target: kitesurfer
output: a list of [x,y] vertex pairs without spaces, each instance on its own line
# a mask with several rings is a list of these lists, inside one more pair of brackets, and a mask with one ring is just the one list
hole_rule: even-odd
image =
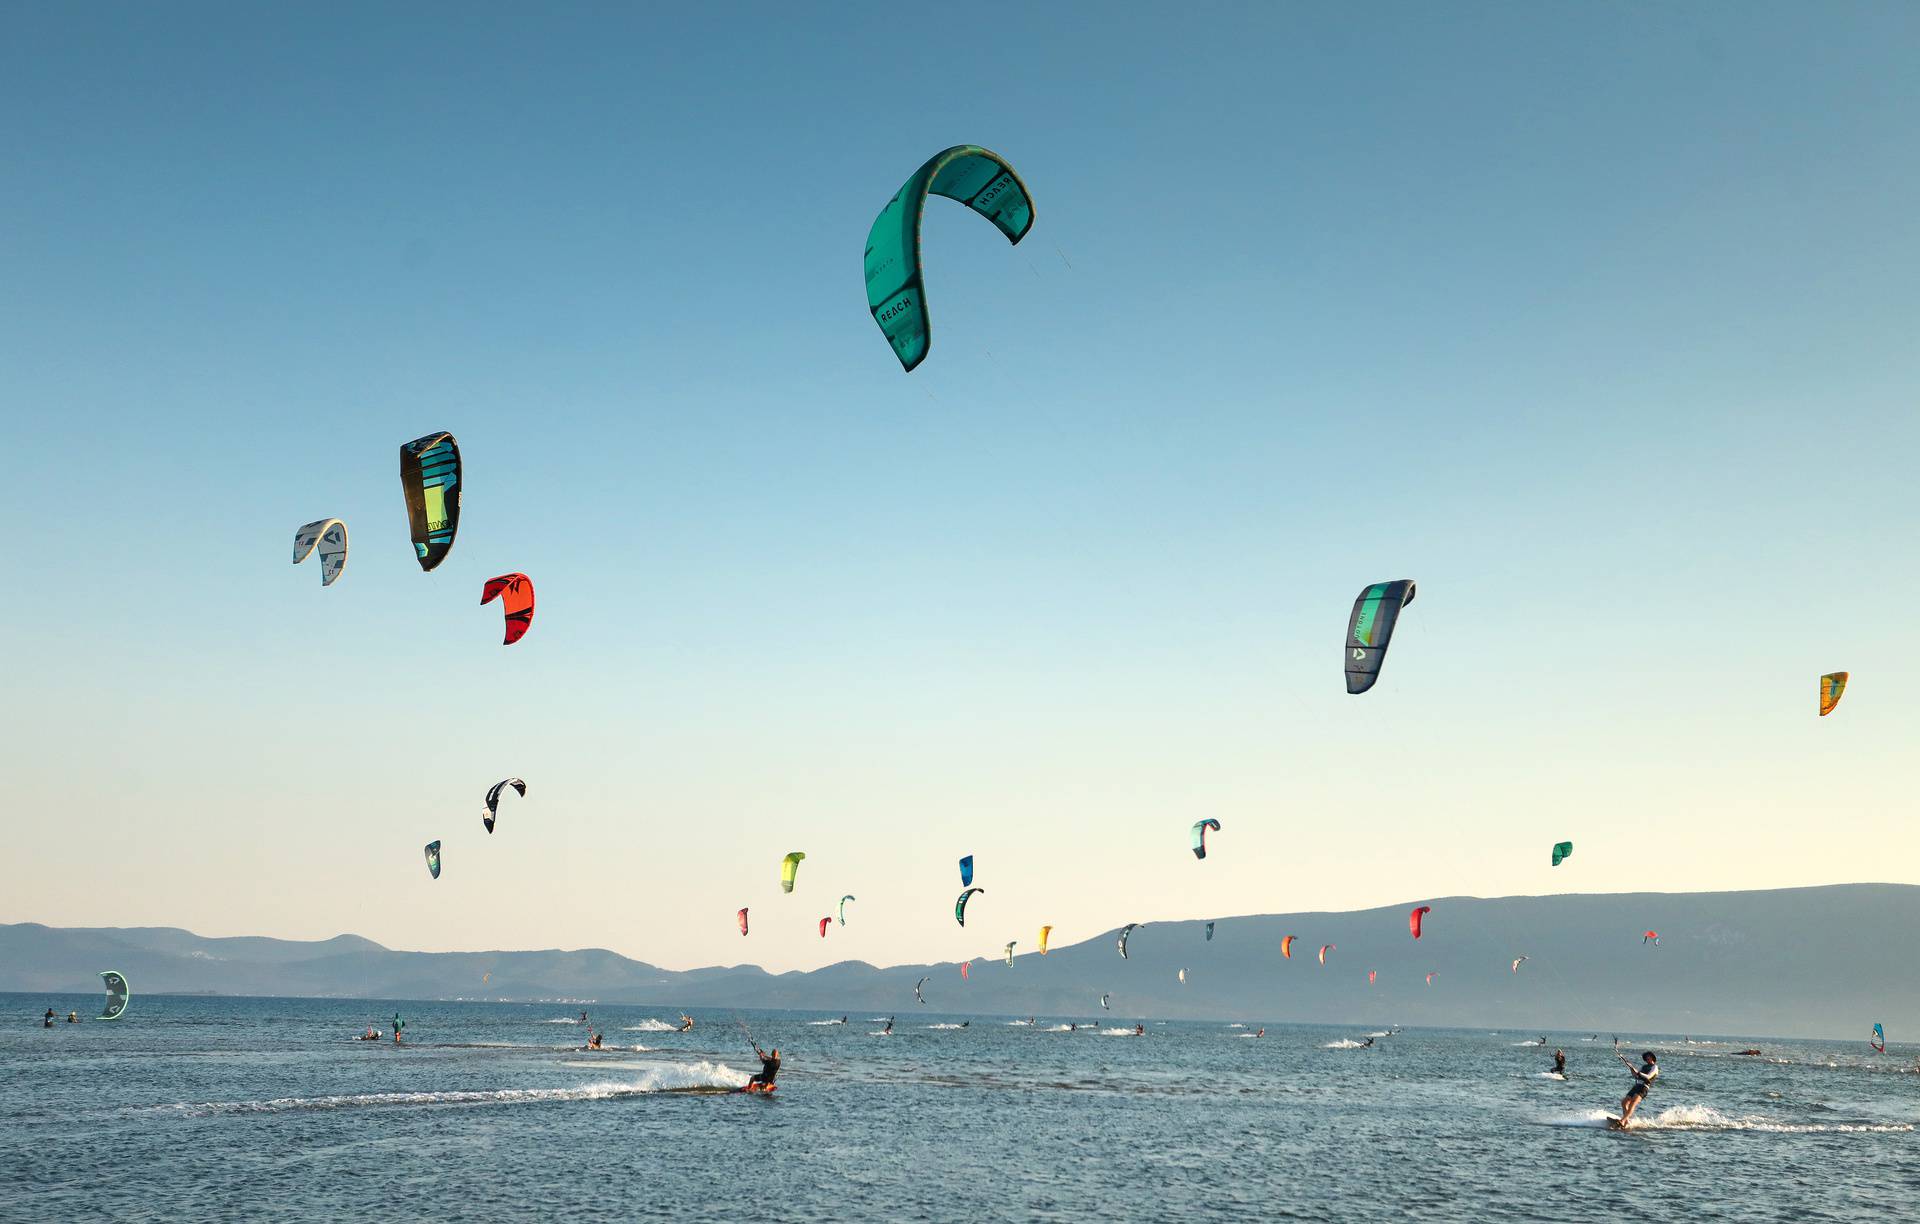
[[882,1033],[890,1035],[893,1029],[894,1021],[891,1017],[885,1021]]
[[586,1049],[598,1051],[602,1049],[602,1034],[596,1032],[590,1034],[589,1042]]
[[1263,1026],[1254,1034],[1255,1038],[1263,1038],[1265,1031]]
[[1657,1056],[1653,1051],[1643,1052],[1641,1067],[1635,1068],[1616,1048],[1615,1054],[1633,1075],[1635,1081],[1621,1101],[1621,1116],[1618,1125],[1623,1129],[1628,1126],[1637,1107],[1645,1098],[1652,1082],[1658,1077]]
[[589,1023],[588,1013],[583,1010],[580,1014],[578,1023],[583,1026],[587,1026]]
[[1555,1049],[1554,1059],[1553,1073],[1564,1078],[1566,1066],[1566,1057],[1563,1049]]
[[1140,1024],[1136,1024],[1136,1027],[1134,1031],[1134,1036],[1144,1036],[1144,1026]]
[[43,1027],[53,1027],[56,1015],[55,1010],[48,1008],[45,1014],[43,1022]]
[[684,1032],[692,1030],[695,1026],[692,1018],[686,1014],[681,1015],[682,1024],[677,1031]]
[[1368,1036],[1360,1045],[1358,1048],[1371,1048],[1374,1044],[1376,1039],[1372,1036]]
[[777,1047],[770,1051],[762,1050],[755,1041],[753,1048],[763,1064],[761,1071],[750,1078],[746,1087],[751,1091],[754,1085],[764,1085],[765,1089],[770,1090],[774,1087],[781,1061]]
[[67,1023],[74,1024],[79,1023],[79,1018],[77,1012],[71,1011],[70,1012],[67,1018]]

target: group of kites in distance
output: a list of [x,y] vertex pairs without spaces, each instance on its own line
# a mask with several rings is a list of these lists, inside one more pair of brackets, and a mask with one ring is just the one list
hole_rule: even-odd
[[[1016,246],[1032,229],[1036,207],[1024,181],[1004,158],[978,145],[957,145],[934,155],[914,172],[875,217],[866,240],[864,270],[870,314],[906,372],[914,371],[928,356],[931,340],[921,245],[923,215],[931,195],[954,200],[988,220]],[[400,447],[401,475],[412,541],[422,572],[432,572],[451,552],[458,530],[465,482],[459,447],[452,433],[439,430]],[[1353,601],[1343,651],[1346,692],[1361,695],[1376,685],[1401,612],[1415,600],[1416,582],[1403,579],[1369,584]],[[322,587],[330,586],[343,574],[348,554],[348,526],[338,517],[304,523],[295,533],[294,564],[318,551]],[[504,618],[504,646],[519,643],[531,627],[535,603],[533,582],[525,573],[511,572],[485,580],[480,604],[500,602]],[[1841,670],[1820,677],[1819,716],[1831,715],[1845,690],[1849,674]],[[961,891],[954,905],[954,920],[964,928],[969,899],[987,890],[973,885],[973,857],[960,859]],[[519,778],[505,778],[487,790],[483,822],[489,835],[494,831],[500,795],[509,786],[524,798],[527,784]],[[1220,833],[1220,821],[1209,818],[1191,824],[1191,849],[1197,860],[1208,857],[1207,833]],[[795,851],[781,859],[781,891],[791,894],[804,853]],[[118,1015],[126,1006],[125,978],[108,972],[110,1016]],[[435,840],[425,846],[426,865],[434,880],[441,875],[441,841]],[[1429,906],[1418,906],[1409,914],[1409,934],[1418,941]],[[1553,844],[1550,865],[1559,867],[1574,851],[1571,840]],[[1129,923],[1118,934],[1119,955],[1125,960],[1129,935],[1141,924]],[[735,917],[742,937],[749,933],[749,909],[742,906]],[[1038,938],[1039,952],[1046,955],[1052,926],[1042,926]],[[849,893],[838,903],[838,924],[845,926]],[[1012,967],[1017,940],[1004,947],[1005,964]],[[832,916],[818,919],[818,935],[825,938]],[[1321,965],[1337,947],[1329,943],[1318,950]],[[1281,956],[1291,959],[1292,935],[1281,943]],[[1648,930],[1642,943],[1658,944],[1658,933]],[[1519,956],[1510,963],[1514,974],[1529,957]],[[925,977],[914,988],[924,1004]],[[963,979],[969,975],[971,962],[960,965]],[[1211,941],[1214,923],[1208,922],[1205,936]]]

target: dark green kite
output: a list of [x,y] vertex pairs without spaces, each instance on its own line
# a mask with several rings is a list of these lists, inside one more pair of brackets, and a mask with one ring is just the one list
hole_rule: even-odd
[[409,518],[411,535],[421,569],[430,572],[443,561],[452,548],[458,527],[463,489],[460,453],[454,437],[443,430],[411,441],[401,447],[402,480]]
[[1375,684],[1401,608],[1413,602],[1416,584],[1410,579],[1373,584],[1364,589],[1354,602],[1345,645],[1345,670],[1347,691],[1352,695],[1367,692]]

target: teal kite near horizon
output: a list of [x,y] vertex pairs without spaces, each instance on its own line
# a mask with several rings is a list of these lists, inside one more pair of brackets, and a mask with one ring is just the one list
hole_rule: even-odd
[[1221,825],[1217,819],[1207,818],[1194,823],[1191,828],[1191,849],[1197,859],[1203,859],[1207,856],[1206,833],[1210,830],[1216,833],[1220,831]]
[[99,1020],[114,1020],[120,1018],[125,1012],[130,1001],[130,988],[124,976],[116,971],[101,971],[100,975],[107,992],[103,1013],[95,1018]]
[[985,892],[985,888],[976,886],[967,888],[961,893],[956,901],[954,913],[957,923],[964,928],[965,922],[965,911],[969,900],[972,895]]

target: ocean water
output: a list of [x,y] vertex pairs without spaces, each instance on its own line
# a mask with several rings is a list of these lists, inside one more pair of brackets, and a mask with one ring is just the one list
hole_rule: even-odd
[[[2,995],[0,1035],[0,1219],[423,1219],[1038,1220],[1888,1220],[1920,1214],[1920,1083],[1913,1046],[1877,1055],[1860,1042],[1747,1039],[1720,1043],[1620,1033],[1628,1047],[1660,1050],[1663,1074],[1634,1131],[1615,1133],[1600,1125],[1629,1083],[1606,1034],[1551,1034],[1543,1050],[1532,1033],[1406,1029],[1354,1048],[1383,1025],[1338,1028],[1147,1022],[1144,1038],[1107,1016],[1040,1017],[1035,1025],[901,1010],[888,1037],[875,1016],[697,1010],[694,1031],[676,1033],[678,1008],[583,1005],[610,1049],[586,1054],[580,1003],[431,1003],[136,996],[122,1021],[38,1026],[45,1007],[96,1015],[100,998]],[[721,1093],[756,1067],[742,1029],[784,1053],[779,1092],[771,1099]],[[408,1021],[406,1046],[350,1040],[399,1010]],[[1555,1045],[1570,1056],[1566,1080],[1545,1075]]]

